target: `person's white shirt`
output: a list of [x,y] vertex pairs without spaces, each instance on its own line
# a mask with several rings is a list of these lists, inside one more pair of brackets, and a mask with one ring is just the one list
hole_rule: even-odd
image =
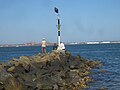
[[46,47],[46,41],[44,39],[42,42],[42,47]]
[[61,50],[65,50],[65,45],[62,43],[60,43],[60,48]]

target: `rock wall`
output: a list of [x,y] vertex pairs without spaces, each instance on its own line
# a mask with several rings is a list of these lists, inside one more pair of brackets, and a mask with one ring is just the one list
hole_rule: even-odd
[[39,54],[35,56],[29,56],[31,57],[26,56],[22,56],[18,59],[13,58],[15,59],[9,61],[9,62],[3,64],[2,62],[0,65],[0,90],[42,90],[46,89],[53,90],[80,90],[86,88],[88,88],[88,84],[91,80],[91,77],[88,75],[90,74],[92,69],[100,67],[102,64],[99,62],[97,62],[89,60],[82,58],[78,55],[79,56],[72,56],[70,53],[66,52],[53,51],[53,52],[46,54]]

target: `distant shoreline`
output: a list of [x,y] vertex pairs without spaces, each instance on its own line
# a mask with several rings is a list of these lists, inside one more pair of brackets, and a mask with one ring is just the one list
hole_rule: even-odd
[[[120,44],[120,41],[95,41],[97,42],[92,41],[90,42],[80,42],[78,43],[76,42],[64,43],[66,45],[80,45],[89,44],[87,45],[93,44],[91,45],[96,44]],[[41,44],[39,43],[37,44],[0,44],[0,47],[21,47],[34,46],[41,46]],[[48,46],[53,46],[55,44],[53,43],[48,43]]]

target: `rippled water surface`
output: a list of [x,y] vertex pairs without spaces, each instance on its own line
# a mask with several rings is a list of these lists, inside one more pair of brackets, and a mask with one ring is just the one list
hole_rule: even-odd
[[[74,55],[78,55],[79,54],[83,57],[88,59],[95,60],[95,61],[98,60],[102,62],[104,66],[100,69],[103,70],[103,69],[108,71],[106,73],[102,73],[96,72],[96,70],[92,71],[95,72],[91,75],[95,81],[90,83],[90,88],[87,90],[95,90],[104,88],[108,90],[120,90],[120,44],[99,44],[97,45],[74,45],[66,46],[66,49]],[[23,56],[23,55],[27,56],[31,56],[41,52],[41,47],[37,46],[35,47],[1,47],[0,50],[0,61],[7,61],[13,58],[18,58],[19,56]],[[52,46],[48,46],[50,47],[47,47],[47,52],[51,51],[52,50]]]

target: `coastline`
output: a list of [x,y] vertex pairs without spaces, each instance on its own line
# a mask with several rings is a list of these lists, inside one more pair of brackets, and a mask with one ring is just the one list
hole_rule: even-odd
[[[70,42],[68,43],[66,42],[63,44],[68,45],[83,45],[86,44],[84,45],[89,44],[87,45],[91,44],[93,45],[94,44],[120,44],[120,41],[91,41],[87,42]],[[26,43],[24,44],[0,44],[0,47],[21,47],[34,46],[41,46],[41,43]],[[48,46],[53,46],[55,44],[53,43],[47,43]]]

